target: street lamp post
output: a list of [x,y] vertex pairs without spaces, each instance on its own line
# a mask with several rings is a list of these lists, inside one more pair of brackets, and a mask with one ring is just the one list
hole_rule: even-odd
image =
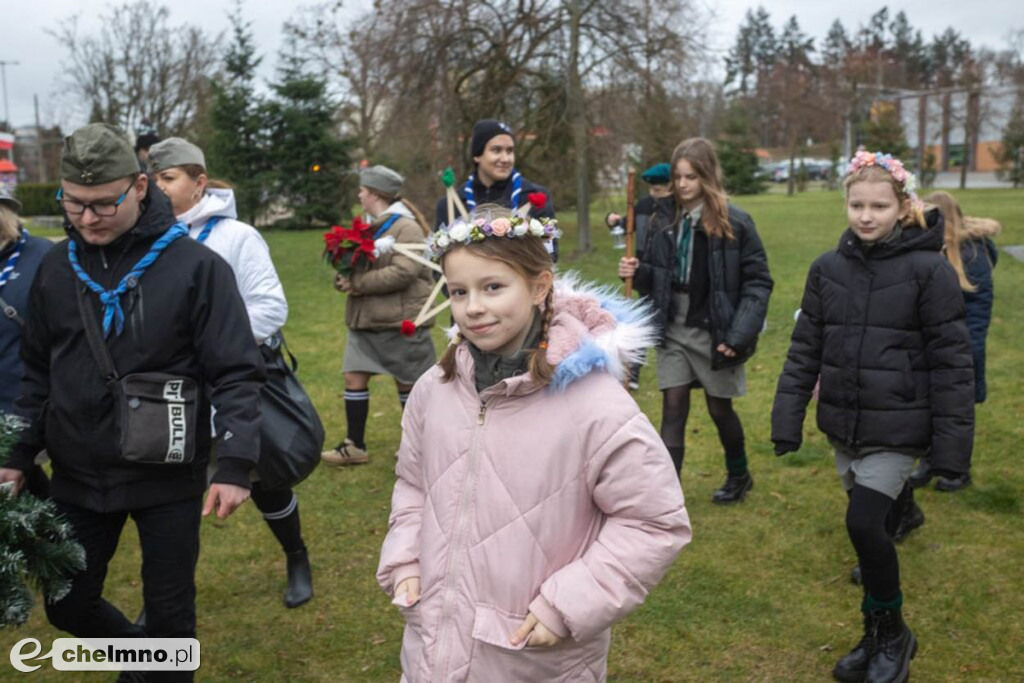
[[2,81],[3,96],[4,102],[4,109],[5,123],[9,130],[13,130],[10,120],[8,102],[6,79],[6,65],[19,65],[19,61],[0,60],[0,81]]

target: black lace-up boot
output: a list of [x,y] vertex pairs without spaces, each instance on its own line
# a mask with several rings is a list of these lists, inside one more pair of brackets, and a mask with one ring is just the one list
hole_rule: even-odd
[[865,680],[869,683],[902,683],[908,680],[910,660],[915,656],[917,649],[917,640],[902,619],[901,609],[873,611],[871,615],[875,622],[875,645],[868,664]]
[[875,621],[870,613],[863,616],[864,626],[863,636],[850,652],[840,659],[833,669],[833,677],[839,681],[851,683],[859,683],[865,680],[869,662],[874,649],[875,629]]
[[731,504],[741,502],[745,496],[747,492],[753,488],[753,480],[748,471],[741,475],[729,475],[726,480],[723,486],[713,494],[712,502],[719,504]]

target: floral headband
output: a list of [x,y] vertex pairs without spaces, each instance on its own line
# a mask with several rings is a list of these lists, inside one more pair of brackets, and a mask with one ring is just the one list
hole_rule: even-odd
[[456,219],[449,225],[443,225],[428,237],[426,242],[428,258],[439,263],[442,256],[450,249],[461,244],[468,244],[482,241],[489,238],[501,238],[508,239],[532,237],[544,240],[545,246],[549,253],[553,252],[552,240],[562,236],[554,218],[531,218],[527,215],[530,207],[538,204],[531,194],[530,203],[523,207],[526,211],[514,213],[508,216],[491,217],[491,211],[475,212],[471,215]]
[[857,152],[850,162],[847,174],[849,176],[864,168],[871,166],[877,166],[887,171],[897,183],[905,194],[913,200],[917,201],[916,189],[917,185],[916,175],[906,169],[901,161],[891,155],[880,152],[872,153],[863,150]]

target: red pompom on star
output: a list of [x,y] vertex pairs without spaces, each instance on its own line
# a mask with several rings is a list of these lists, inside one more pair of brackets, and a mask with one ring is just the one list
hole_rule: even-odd
[[528,200],[535,210],[541,210],[546,206],[547,200],[546,194],[541,192],[536,192],[528,194]]
[[411,320],[405,319],[401,321],[400,329],[400,333],[404,336],[412,336],[416,331],[416,326]]

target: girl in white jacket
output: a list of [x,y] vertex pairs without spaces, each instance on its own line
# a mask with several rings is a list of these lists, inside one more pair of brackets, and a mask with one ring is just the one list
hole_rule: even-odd
[[[213,188],[207,175],[204,154],[199,147],[181,138],[170,138],[150,147],[149,166],[156,184],[170,199],[177,218],[189,227],[191,237],[203,243],[224,258],[233,269],[239,291],[245,303],[257,344],[272,343],[287,319],[288,308],[284,293],[265,241],[255,228],[238,220],[233,190],[225,188]],[[251,497],[285,552],[287,560],[288,585],[284,598],[287,607],[297,607],[312,598],[311,569],[305,544],[302,538],[297,498],[290,488],[268,490],[253,482]]]

